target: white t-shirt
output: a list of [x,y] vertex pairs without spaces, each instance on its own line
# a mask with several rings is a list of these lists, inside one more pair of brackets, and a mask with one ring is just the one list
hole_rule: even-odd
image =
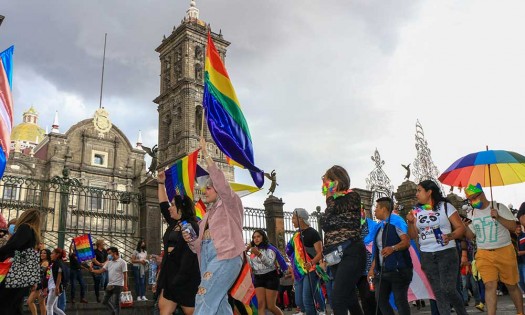
[[[48,268],[50,275],[48,281],[48,291],[54,290],[56,288],[56,284],[54,280],[52,269],[52,265]],[[61,273],[62,271],[61,267],[60,269],[59,267],[58,273]]]
[[108,260],[102,268],[108,271],[108,285],[120,286],[124,286],[124,272],[127,272],[127,263],[121,257],[117,260]]
[[[133,255],[135,260],[147,260],[147,252],[145,251],[140,252],[136,251],[135,251]],[[139,263],[133,263],[133,266],[138,267],[139,267],[143,264]]]
[[[511,244],[511,239],[509,230],[492,218],[490,213],[491,205],[490,205],[484,209],[474,209],[471,217],[472,223],[468,226],[476,236],[477,249],[497,249]],[[510,210],[505,205],[494,202],[494,207],[498,210],[498,214],[505,219],[515,221],[516,219]]]
[[451,241],[446,245],[441,245],[436,238],[435,234],[435,230],[439,228],[442,234],[444,235],[452,232],[452,228],[449,220],[447,217],[446,212],[450,218],[450,216],[457,212],[457,211],[453,205],[449,203],[447,205],[447,211],[445,212],[444,202],[439,202],[438,211],[417,209],[418,211],[414,210],[416,219],[416,226],[419,232],[419,238],[420,250],[423,252],[433,252],[445,250],[451,248],[455,248],[455,242]]

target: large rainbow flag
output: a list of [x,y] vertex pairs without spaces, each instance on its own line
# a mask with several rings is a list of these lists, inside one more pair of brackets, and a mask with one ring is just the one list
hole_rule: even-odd
[[90,234],[86,234],[73,238],[73,241],[76,254],[78,261],[81,262],[92,260],[95,256],[94,250]]
[[9,156],[11,137],[11,133],[13,122],[13,102],[11,93],[12,89],[13,61],[12,57],[14,50],[14,46],[11,46],[0,54],[0,179],[3,175],[7,160]]
[[249,170],[256,186],[260,188],[264,185],[264,172],[255,166],[252,141],[249,129],[227,71],[211,38],[211,34],[208,32],[208,43],[206,51],[205,68],[205,76],[203,102],[204,106],[209,130],[214,141],[221,151],[229,158]]
[[170,201],[177,195],[185,195],[193,200],[194,196],[194,187],[198,154],[198,150],[197,150],[187,156],[179,160],[165,172],[166,176],[166,180],[165,185],[167,194]]
[[[301,240],[300,233],[296,231],[286,246],[286,253],[290,260],[294,274],[294,280],[301,280],[307,273],[305,266],[304,268],[305,263],[311,260],[308,254],[305,255],[305,249]],[[315,266],[313,266],[310,271],[315,270]]]

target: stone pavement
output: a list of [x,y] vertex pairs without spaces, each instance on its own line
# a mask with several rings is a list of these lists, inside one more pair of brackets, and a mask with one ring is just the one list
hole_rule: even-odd
[[[498,296],[498,302],[497,315],[514,315],[516,314],[513,303],[508,295]],[[415,306],[411,308],[411,314],[416,315],[431,314],[430,306],[427,300],[426,307],[421,307],[418,311]],[[483,314],[487,314],[486,311],[482,312],[475,308],[471,302],[467,310],[469,314],[477,314],[481,315]],[[287,311],[283,314],[290,315],[296,312],[293,311]],[[329,314],[331,313],[326,313]],[[454,314],[456,313],[451,313]]]

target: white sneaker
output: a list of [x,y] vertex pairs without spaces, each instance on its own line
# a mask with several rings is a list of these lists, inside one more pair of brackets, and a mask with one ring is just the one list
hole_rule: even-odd
[[140,295],[138,298],[137,296],[137,301],[142,301],[142,297]]
[[142,296],[142,301],[148,301],[148,299],[144,296]]

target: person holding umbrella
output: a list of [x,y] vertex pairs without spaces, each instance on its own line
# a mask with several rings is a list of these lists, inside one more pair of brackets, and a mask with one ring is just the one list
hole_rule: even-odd
[[479,182],[476,186],[470,184],[465,190],[468,203],[473,207],[472,218],[472,223],[468,224],[466,235],[469,239],[476,239],[477,247],[477,252],[475,256],[476,264],[477,269],[485,286],[485,298],[487,307],[488,315],[496,315],[497,297],[496,292],[498,280],[504,283],[516,308],[517,314],[523,314],[523,300],[521,291],[518,286],[519,278],[516,253],[511,241],[510,231],[514,232],[516,228],[516,224],[515,219],[512,213],[505,205],[492,201],[488,200]]

